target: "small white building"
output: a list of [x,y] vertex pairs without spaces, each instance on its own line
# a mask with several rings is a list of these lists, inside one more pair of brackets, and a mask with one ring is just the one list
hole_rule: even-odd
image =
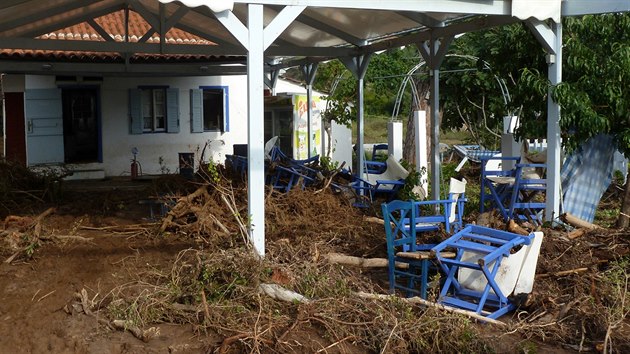
[[[2,79],[5,104],[5,156],[29,166],[63,164],[79,178],[87,178],[130,175],[134,147],[143,174],[177,173],[180,164],[179,153],[194,153],[196,162],[204,150],[204,159],[223,162],[225,155],[234,153],[233,145],[247,144],[247,84],[246,75],[233,74],[204,76],[198,74],[189,76],[168,74],[110,76],[101,72],[91,72],[74,75],[53,75],[14,73],[4,75]],[[303,119],[298,107],[306,98],[304,87],[278,79],[276,92],[291,94],[268,98],[265,113],[265,134],[267,138],[278,134],[281,146],[289,156],[302,157],[306,153],[306,127],[300,123]],[[54,68],[59,60],[77,60],[115,62],[121,59],[113,53],[50,52],[43,53],[43,64]],[[66,38],[91,38],[98,34],[84,22],[46,35],[41,38]],[[316,105],[313,111],[311,152],[321,153],[321,120],[319,114],[323,103],[317,94],[313,101]],[[120,34],[122,15],[115,12],[101,17],[100,25],[114,37]],[[150,28],[139,15],[130,11],[128,28],[139,32],[130,36],[135,41]],[[167,35],[166,41],[184,41],[203,44],[207,42],[179,29],[172,29]],[[182,56],[146,55],[137,60],[182,60],[203,69],[203,64],[195,64],[198,59]],[[33,59],[42,53],[20,51],[20,55]],[[2,50],[0,54],[6,57],[15,56],[17,51]],[[233,60],[233,58],[214,57],[203,60]],[[148,38],[158,42],[160,38]]]

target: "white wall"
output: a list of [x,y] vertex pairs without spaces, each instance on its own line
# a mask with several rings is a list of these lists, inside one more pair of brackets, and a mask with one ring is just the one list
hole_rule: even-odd
[[[101,113],[102,163],[92,163],[68,166],[72,170],[103,170],[106,176],[119,176],[130,175],[130,167],[132,156],[131,149],[136,146],[139,151],[137,158],[141,165],[144,174],[158,174],[164,172],[177,173],[179,165],[178,152],[194,152],[196,164],[204,144],[209,143],[205,153],[205,160],[212,159],[218,162],[223,162],[226,154],[232,154],[232,144],[247,144],[247,103],[246,76],[225,76],[223,77],[169,77],[165,78],[147,77],[138,78],[118,77],[105,77],[102,82],[78,82],[77,85],[96,85],[100,87]],[[136,135],[130,133],[128,90],[140,86],[158,85],[179,89],[180,133],[159,133]],[[216,132],[190,133],[190,89],[197,89],[201,86],[229,86],[229,132],[224,133]],[[27,89],[56,88],[59,86],[54,76],[20,75],[7,75],[3,83],[16,91]],[[347,167],[351,164],[352,152],[351,135],[346,127],[335,125],[333,132],[333,143],[335,151],[332,159],[340,162],[345,160]],[[277,92],[307,93],[302,86],[279,80],[277,86]],[[315,91],[313,95],[321,95]],[[63,85],[70,84],[64,81]]]
[[[139,150],[138,158],[144,174],[158,174],[166,170],[176,174],[179,165],[178,152],[196,152],[195,161],[198,161],[201,150],[206,142],[210,144],[205,153],[206,161],[210,158],[216,161],[223,162],[225,154],[231,154],[233,143],[247,144],[247,96],[245,76],[226,76],[224,77],[139,78],[105,77],[100,85],[101,111],[102,163],[83,164],[70,167],[77,169],[103,169],[107,176],[130,175],[131,149],[136,146]],[[129,88],[136,88],[140,85],[167,85],[171,88],[179,88],[180,133],[159,133],[135,135],[130,134],[130,126],[128,92]],[[218,132],[190,133],[190,89],[197,89],[201,86],[229,86],[229,132],[224,133]],[[39,88],[57,88],[53,76],[36,76],[28,75],[26,79],[26,89]]]

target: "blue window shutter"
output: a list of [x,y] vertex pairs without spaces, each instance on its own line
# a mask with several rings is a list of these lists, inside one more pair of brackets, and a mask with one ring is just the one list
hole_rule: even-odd
[[223,87],[224,99],[224,120],[223,124],[224,124],[223,128],[223,132],[228,132],[230,131],[229,108],[229,89],[228,85]]
[[173,88],[167,88],[166,91],[166,118],[167,122],[166,127],[166,131],[169,133],[178,133],[180,128],[179,125],[179,89]]
[[203,91],[200,89],[190,89],[190,104],[191,126],[191,133],[201,133],[204,131],[203,126]]
[[130,126],[130,134],[143,134],[143,121],[142,112],[141,93],[141,89],[129,89],[129,104]]

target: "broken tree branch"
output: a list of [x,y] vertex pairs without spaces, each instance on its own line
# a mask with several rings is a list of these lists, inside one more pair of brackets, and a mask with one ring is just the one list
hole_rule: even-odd
[[476,313],[443,305],[425,300],[419,297],[403,298],[397,297],[393,295],[375,294],[362,292],[358,292],[354,294],[361,298],[368,299],[389,300],[394,299],[412,304],[417,304],[428,307],[435,308],[459,314],[461,314],[476,320],[501,326],[506,326],[506,323],[485,317]]

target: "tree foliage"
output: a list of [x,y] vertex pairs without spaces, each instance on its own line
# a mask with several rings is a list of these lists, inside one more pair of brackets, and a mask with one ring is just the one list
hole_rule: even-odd
[[546,120],[545,94],[535,90],[522,79],[523,68],[546,72],[543,49],[524,25],[520,23],[478,32],[468,33],[458,38],[453,42],[450,52],[457,55],[447,56],[442,67],[442,79],[441,100],[444,110],[442,128],[460,128],[463,124],[473,135],[478,142],[490,148],[498,144],[497,134],[502,130],[502,117],[516,115],[522,117],[521,121],[527,128],[530,137],[543,137],[545,133],[543,124],[542,129],[534,129],[541,126],[540,122]]
[[590,137],[602,133],[613,135],[618,149],[630,158],[630,61],[630,13],[589,16],[578,18],[567,18],[564,22],[564,58],[563,83],[554,88],[553,97],[562,107],[561,123],[564,145],[571,150]]

